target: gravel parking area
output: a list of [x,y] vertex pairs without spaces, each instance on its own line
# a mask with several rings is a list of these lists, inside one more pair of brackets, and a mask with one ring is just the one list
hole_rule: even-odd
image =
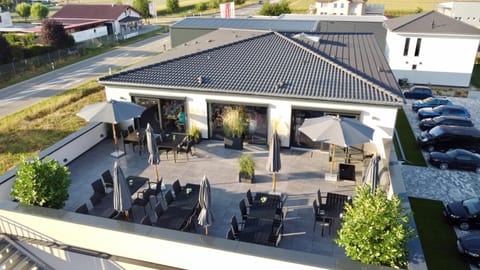
[[[430,165],[427,168],[404,165],[401,166],[402,176],[409,196],[440,200],[446,203],[455,200],[460,200],[480,195],[480,176],[474,172],[457,170],[441,170]],[[448,97],[455,105],[461,105],[467,108],[471,115],[472,120],[477,128],[480,128],[480,99]],[[407,100],[407,104],[404,105],[404,109],[411,126],[416,136],[421,132],[418,126],[419,121],[415,112],[411,108],[412,100]],[[429,155],[425,151],[424,156]]]

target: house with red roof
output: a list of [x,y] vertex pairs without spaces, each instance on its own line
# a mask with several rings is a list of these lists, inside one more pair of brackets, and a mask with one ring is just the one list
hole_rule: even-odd
[[67,4],[50,18],[57,21],[62,24],[67,32],[71,33],[75,40],[77,42],[108,35],[115,35],[127,38],[138,34],[138,29],[142,26],[141,15],[139,12],[129,5],[93,5],[71,4]]

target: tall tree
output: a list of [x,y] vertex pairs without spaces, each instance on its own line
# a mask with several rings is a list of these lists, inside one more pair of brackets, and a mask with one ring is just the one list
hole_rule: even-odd
[[4,38],[2,34],[0,34],[0,64],[3,64],[8,63],[12,61],[12,58],[11,47],[7,40]]
[[334,239],[338,245],[344,247],[346,255],[367,264],[384,265],[392,267],[406,267],[408,260],[408,253],[407,242],[414,236],[412,228],[409,225],[409,217],[406,211],[401,204],[401,200],[394,194],[391,200],[387,199],[386,193],[379,188],[375,194],[372,194],[368,185],[363,187],[357,187],[355,197],[352,204],[345,205],[345,214],[343,217],[342,227],[338,233],[338,239]]
[[31,6],[29,4],[25,3],[21,3],[16,6],[15,10],[18,14],[19,16],[24,18],[26,20],[30,16],[31,10]]
[[269,16],[278,16],[282,14],[286,14],[291,13],[291,10],[289,6],[289,2],[286,0],[282,0],[281,2],[277,3],[273,3],[265,2],[262,6],[261,10],[259,12],[260,15]]
[[150,17],[149,12],[149,5],[148,0],[134,0],[132,4],[132,5],[135,9],[141,13],[143,19],[144,17],[145,19]]
[[46,18],[49,12],[48,8],[40,3],[34,3],[31,8],[31,13],[33,16],[35,18],[40,20]]
[[42,40],[45,44],[53,46],[60,49],[69,47],[74,45],[74,41],[72,37],[66,32],[62,24],[54,20],[45,20],[42,25]]

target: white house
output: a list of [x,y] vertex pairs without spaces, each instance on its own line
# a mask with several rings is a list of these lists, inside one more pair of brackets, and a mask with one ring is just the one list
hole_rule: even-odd
[[445,2],[437,4],[437,10],[438,12],[448,16],[476,27],[480,29],[480,2],[476,1],[477,2]]
[[367,4],[365,0],[317,0],[315,4],[316,12],[317,15],[353,15],[357,16],[368,15],[383,15],[384,5],[380,4]]
[[479,46],[480,30],[474,27],[434,11],[421,13],[387,20],[385,24],[387,30],[385,56],[397,80],[407,78],[409,83],[464,87],[469,86],[476,55]]
[[11,18],[10,12],[1,12],[0,10],[0,27],[9,27],[13,26]]
[[398,107],[403,104],[403,96],[373,35],[364,33],[327,33],[311,34],[221,29],[190,41],[158,56],[156,63],[98,79],[105,87],[107,99],[129,100],[147,107],[140,122],[141,127],[150,122],[156,129],[165,130],[175,128],[167,117],[167,109],[173,105],[186,111],[186,128],[193,126],[200,128],[203,138],[223,140],[222,113],[233,107],[241,108],[245,113],[249,123],[248,139],[250,143],[266,144],[273,129],[274,123],[278,125],[282,147],[324,147],[314,144],[297,130],[304,119],[330,114],[358,119],[376,130],[370,151],[380,153],[384,158],[389,152],[391,140]]

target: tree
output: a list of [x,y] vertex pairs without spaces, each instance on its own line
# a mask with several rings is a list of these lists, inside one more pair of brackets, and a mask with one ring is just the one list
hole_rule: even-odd
[[178,10],[179,8],[179,1],[177,0],[167,0],[166,3],[166,11],[172,13]]
[[42,25],[42,39],[44,43],[60,49],[69,47],[74,45],[74,41],[72,37],[66,32],[62,24],[54,20],[45,20]]
[[145,19],[150,17],[149,12],[149,5],[148,0],[134,0],[132,4],[133,7],[142,14],[142,18],[144,18]]
[[261,10],[259,12],[260,15],[269,16],[278,16],[282,14],[286,14],[291,13],[290,7],[289,6],[289,2],[285,0],[280,1],[282,2],[270,4],[269,2],[265,2],[262,6]]
[[0,64],[4,64],[9,63],[13,60],[12,59],[11,47],[7,40],[6,40],[2,34],[0,34]]
[[15,10],[18,14],[19,16],[24,18],[26,22],[26,20],[30,15],[31,10],[31,6],[29,4],[25,3],[21,3],[16,6]]
[[338,238],[334,241],[340,246],[345,247],[346,255],[363,263],[379,265],[384,265],[392,267],[406,267],[408,256],[407,242],[414,236],[412,228],[408,226],[409,221],[409,217],[404,209],[401,205],[401,201],[395,194],[390,201],[387,198],[385,192],[380,189],[374,194],[371,194],[369,185],[362,187],[357,187],[356,192],[357,196],[354,198],[353,203],[345,205],[345,212],[343,219],[342,227],[338,233]]
[[16,173],[16,178],[11,191],[10,195],[17,199],[21,203],[25,204],[59,209],[64,207],[65,201],[69,198],[68,189],[71,181],[70,177],[70,173],[67,167],[61,166],[58,161],[49,159],[42,161],[36,157],[30,161],[25,160],[21,163],[19,168]]
[[13,0],[0,0],[0,7],[2,11],[6,11],[10,10],[11,7],[12,9],[13,4]]
[[38,19],[39,20],[46,18],[49,12],[48,8],[40,3],[34,3],[31,8],[31,12],[34,18]]

